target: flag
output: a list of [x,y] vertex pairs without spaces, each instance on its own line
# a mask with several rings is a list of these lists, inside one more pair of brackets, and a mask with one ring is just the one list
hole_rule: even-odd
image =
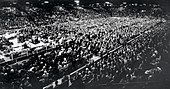
[[61,78],[57,80],[57,85],[62,85],[63,81],[62,83],[63,78]]
[[55,88],[56,86],[56,82],[55,80],[52,84],[52,87]]
[[71,78],[70,80],[70,75],[68,75],[68,87],[72,85]]

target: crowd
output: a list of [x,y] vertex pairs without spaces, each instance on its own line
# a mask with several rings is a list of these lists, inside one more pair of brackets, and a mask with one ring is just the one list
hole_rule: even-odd
[[[56,7],[57,8],[52,15],[38,8],[31,8],[27,10],[30,15],[29,16],[35,20],[33,22],[39,27],[30,27],[21,29],[16,32],[14,30],[15,36],[10,39],[1,37],[5,40],[0,45],[1,48],[5,48],[9,49],[14,52],[14,47],[15,42],[10,43],[11,39],[17,39],[17,44],[21,43],[21,49],[27,49],[27,55],[32,55],[24,58],[24,60],[11,65],[0,66],[0,79],[2,88],[25,89],[39,89],[58,79],[63,77],[65,75],[69,75],[69,73],[87,64],[89,66],[79,72],[62,79],[69,80],[71,82],[70,87],[79,87],[85,84],[89,85],[111,83],[126,82],[130,80],[131,81],[141,76],[136,76],[136,71],[142,70],[143,66],[148,59],[144,60],[141,56],[145,52],[146,44],[152,42],[151,35],[144,36],[140,39],[136,39],[140,41],[133,44],[128,44],[129,41],[141,35],[145,32],[152,33],[156,29],[160,30],[165,28],[159,24],[164,24],[165,20],[161,18],[151,18],[147,16],[143,17],[110,17],[107,12],[105,15],[104,12],[100,11],[87,10],[85,9],[68,11],[62,7]],[[147,70],[145,73],[150,76],[149,79],[153,76],[151,71],[161,71],[161,68],[157,65],[160,59],[156,57],[158,53],[156,49],[152,49],[152,55],[153,59],[159,59],[154,61],[150,64],[154,65],[153,70]],[[118,47],[122,47],[114,53],[110,52]],[[53,82],[57,85],[61,85],[61,81],[59,82]],[[92,57],[97,57],[94,61]],[[139,49],[143,49],[142,53]],[[8,44],[8,46],[6,47],[3,46]],[[22,53],[20,51],[17,55]],[[95,61],[98,62],[93,63]],[[4,51],[5,49],[1,50]]]
[[[61,89],[59,88],[66,89],[80,89],[78,88],[85,89],[93,89],[99,87],[99,86],[104,85],[106,86],[120,83],[122,85],[118,87],[125,88],[128,84],[126,86],[126,83],[135,82],[133,81],[140,82],[144,82],[153,80],[156,81],[160,81],[161,79],[155,79],[155,75],[157,78],[158,76],[162,71],[162,66],[160,63],[163,56],[164,55],[168,53],[164,50],[168,51],[169,47],[168,38],[165,38],[169,35],[165,32],[169,29],[168,25],[163,23],[158,25],[154,28],[148,29],[151,31],[144,32],[146,33],[142,35],[136,39],[130,42],[126,46],[122,46],[119,50],[112,52],[107,55],[100,60],[94,63],[89,65],[81,70],[78,71],[71,75],[68,75],[68,82],[67,82],[61,86],[56,86],[59,85],[58,81],[55,81],[55,84],[52,84],[51,88],[47,87],[43,89],[49,88],[50,89],[53,87],[57,87],[54,89]],[[162,60],[165,61],[169,61],[167,60]]]
[[24,12],[19,11],[15,8],[13,7],[7,7],[5,8],[6,7],[0,9],[0,28],[1,30],[0,31],[5,30],[18,29],[30,26],[33,26],[32,22],[27,19],[24,15],[25,15]]
[[106,17],[110,17],[110,15],[106,14],[108,12],[103,12],[100,10],[87,9],[83,8],[79,8],[71,7],[71,10],[70,8],[66,8],[62,6],[56,6],[52,8],[52,11],[48,12],[48,11],[41,8],[35,7],[28,7],[26,10],[27,14],[28,12],[31,19],[32,18],[34,20],[35,24],[39,26],[44,25],[53,24],[54,22],[57,23],[55,22],[61,23],[71,21],[85,20],[90,19],[99,18]]

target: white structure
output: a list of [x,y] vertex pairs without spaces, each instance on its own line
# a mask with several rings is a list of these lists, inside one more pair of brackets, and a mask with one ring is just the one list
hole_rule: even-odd
[[105,2],[104,5],[105,6],[112,6],[113,4],[109,2]]
[[75,2],[78,7],[80,2],[79,0],[78,0],[74,0],[74,2]]

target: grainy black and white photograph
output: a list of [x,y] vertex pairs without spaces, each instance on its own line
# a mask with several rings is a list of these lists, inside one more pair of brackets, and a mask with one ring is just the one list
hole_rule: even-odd
[[170,89],[170,0],[0,0],[0,89]]

